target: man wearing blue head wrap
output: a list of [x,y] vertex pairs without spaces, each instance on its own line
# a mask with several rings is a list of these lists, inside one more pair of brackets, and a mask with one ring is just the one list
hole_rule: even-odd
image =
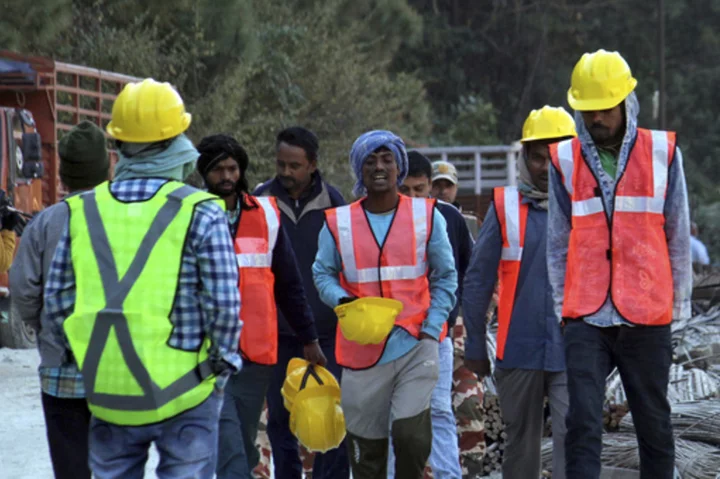
[[[397,189],[407,174],[408,160],[403,140],[388,131],[371,131],[359,137],[351,149],[350,162],[356,177],[355,193],[362,198],[352,204],[326,211],[326,223],[319,234],[317,255],[313,268],[314,281],[321,299],[330,307],[351,303],[351,307],[358,298],[379,297],[395,299],[403,304],[387,337],[378,344],[364,340],[341,324],[336,340],[336,360],[343,367],[342,384],[342,405],[345,416],[352,474],[355,479],[387,477],[388,433],[391,429],[396,459],[395,478],[416,479],[421,476],[430,452],[432,438],[430,412],[430,399],[438,377],[438,341],[446,336],[446,321],[456,301],[457,274],[444,218],[436,209],[434,200],[401,196]],[[378,317],[367,317],[367,324],[372,325]],[[361,342],[346,340],[346,333]]]

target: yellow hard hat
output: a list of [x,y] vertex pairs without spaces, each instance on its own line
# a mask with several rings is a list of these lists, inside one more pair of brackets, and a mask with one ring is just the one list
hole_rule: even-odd
[[574,119],[563,107],[553,107],[546,105],[540,109],[532,110],[528,116],[523,126],[521,142],[528,142],[542,140],[560,139],[564,138],[577,136]]
[[593,53],[584,54],[573,69],[570,88],[567,95],[569,105],[576,111],[597,111],[610,109],[620,104],[636,87],[638,81],[633,77],[629,66],[622,56],[617,52],[609,52],[601,49]]
[[112,118],[106,129],[111,136],[118,140],[135,143],[151,143],[173,138],[187,130],[191,122],[191,114],[186,112],[184,102],[176,90],[168,83],[161,83],[149,78],[137,83],[128,83],[115,100],[112,110]]
[[346,434],[344,415],[340,405],[341,399],[340,387],[335,377],[326,369],[320,366],[314,366],[304,359],[292,358],[288,364],[286,378],[281,389],[285,407],[290,413],[290,430],[296,437],[301,444],[311,451],[318,452],[325,452],[339,446]]
[[319,452],[323,453],[340,446],[346,434],[346,428],[344,416],[340,403],[340,392],[329,385],[315,388],[301,390],[296,397],[290,416],[289,427],[291,432],[305,448],[312,452]]
[[289,362],[286,371],[286,377],[281,390],[285,408],[291,412],[296,397],[301,390],[323,386],[331,387],[339,393],[340,389],[339,383],[332,373],[325,368],[319,365],[311,366],[309,362],[300,358],[292,358]]
[[346,339],[362,345],[379,344],[383,342],[390,333],[395,323],[395,318],[403,309],[403,304],[399,301],[393,299],[378,297],[364,297],[345,304],[339,305],[335,309],[342,334]]

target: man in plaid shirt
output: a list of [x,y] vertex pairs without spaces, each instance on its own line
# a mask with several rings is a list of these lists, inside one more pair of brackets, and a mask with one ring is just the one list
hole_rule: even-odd
[[[90,426],[90,466],[96,478],[141,477],[150,444],[154,442],[160,455],[158,477],[212,477],[215,469],[218,423],[224,383],[229,373],[239,370],[242,363],[237,351],[240,331],[238,277],[235,256],[223,208],[207,194],[179,182],[193,172],[198,152],[183,133],[191,123],[181,98],[170,85],[147,80],[126,86],[114,103],[112,120],[107,129],[118,141],[120,160],[116,166],[114,181],[74,199],[70,220],[55,251],[45,287],[45,312],[57,338],[67,335],[84,376],[92,418]],[[100,355],[92,338],[111,322],[122,355],[110,348],[110,336],[102,342]],[[175,358],[186,363],[188,357],[196,357],[196,377],[191,371],[178,378],[172,376]],[[177,221],[186,218],[188,201],[191,208],[190,222],[183,241],[171,233]],[[173,291],[146,287],[139,291],[134,284],[160,284],[173,274],[178,277]],[[146,221],[153,204],[163,204],[146,232],[131,223]],[[74,241],[86,241],[89,235],[92,248],[82,254],[73,253]],[[170,305],[165,299],[172,298],[169,323],[155,312]],[[93,270],[99,270],[103,284],[87,285]],[[145,396],[136,396],[127,385],[135,380]],[[182,251],[178,271],[171,263],[177,259],[170,250]],[[92,207],[107,214],[97,214],[101,224],[92,223]],[[180,211],[168,218],[165,207],[177,207]],[[137,243],[137,232],[145,235],[140,247],[126,245]],[[131,274],[138,274],[128,287],[122,279]],[[105,367],[102,360],[115,357],[112,369]],[[83,343],[83,332],[92,329],[88,345]],[[156,225],[168,219],[166,228],[158,233]],[[108,278],[119,277],[115,287],[108,287]],[[157,331],[171,331],[166,338],[159,337]],[[130,288],[120,300],[117,291]],[[188,407],[188,394],[197,399]],[[134,268],[144,255],[146,264]],[[113,266],[111,274],[107,273],[107,263]],[[123,329],[131,331],[123,339]],[[130,236],[122,230],[136,232]],[[153,269],[147,265],[163,265]]]

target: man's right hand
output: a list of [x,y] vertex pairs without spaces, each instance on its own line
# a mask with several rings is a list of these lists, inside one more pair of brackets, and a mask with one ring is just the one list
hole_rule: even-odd
[[357,299],[359,299],[355,297],[344,297],[339,299],[338,304],[341,305],[349,303]]
[[480,360],[464,359],[464,366],[468,369],[473,372],[481,379],[490,375],[490,360]]

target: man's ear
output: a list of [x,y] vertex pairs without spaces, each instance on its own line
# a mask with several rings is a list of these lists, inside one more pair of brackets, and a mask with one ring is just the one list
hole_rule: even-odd
[[313,173],[316,171],[317,171],[317,160],[310,162],[310,172]]

